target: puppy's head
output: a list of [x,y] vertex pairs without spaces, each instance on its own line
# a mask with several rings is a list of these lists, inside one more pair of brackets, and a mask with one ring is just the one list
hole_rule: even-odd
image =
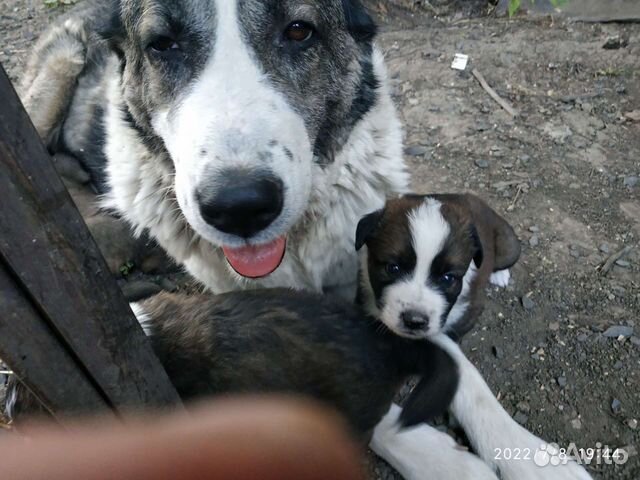
[[[488,237],[499,238],[491,226],[477,224],[487,218],[486,205],[477,203],[475,197],[464,195],[422,196],[412,195],[389,201],[384,209],[364,217],[358,226],[356,244],[358,250],[367,245],[361,256],[361,298],[369,312],[378,318],[397,334],[411,338],[424,338],[446,330],[449,317],[459,298],[467,296],[477,270],[483,266],[490,271],[500,247]],[[487,239],[483,241],[479,232]]]

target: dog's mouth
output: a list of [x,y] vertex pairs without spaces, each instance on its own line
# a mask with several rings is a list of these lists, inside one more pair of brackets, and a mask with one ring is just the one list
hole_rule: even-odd
[[265,277],[274,272],[280,265],[284,258],[286,247],[286,237],[282,236],[267,244],[259,245],[250,245],[237,248],[223,247],[223,252],[228,262],[235,272],[244,277],[254,279]]

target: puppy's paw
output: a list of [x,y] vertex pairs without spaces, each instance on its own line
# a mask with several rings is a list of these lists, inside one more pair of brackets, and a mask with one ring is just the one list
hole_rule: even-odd
[[501,270],[493,273],[490,278],[490,282],[491,284],[502,288],[506,288],[508,286],[511,276],[509,268],[504,270]]
[[477,456],[460,447],[450,436],[426,424],[421,424],[413,428],[400,430],[397,425],[401,410],[394,405],[389,413],[376,428],[370,445],[371,449],[391,465],[407,480],[422,480],[430,478],[441,480],[499,480],[492,469]]

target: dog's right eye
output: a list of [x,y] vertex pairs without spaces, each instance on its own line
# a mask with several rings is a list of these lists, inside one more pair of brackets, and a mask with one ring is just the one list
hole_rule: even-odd
[[151,52],[161,54],[165,54],[169,52],[176,52],[180,50],[180,45],[172,38],[168,36],[159,36],[149,43],[147,47]]

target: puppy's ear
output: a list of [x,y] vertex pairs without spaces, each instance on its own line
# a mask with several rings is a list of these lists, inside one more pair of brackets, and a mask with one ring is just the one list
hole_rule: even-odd
[[470,234],[473,242],[474,248],[473,260],[475,264],[476,268],[480,268],[482,264],[484,257],[484,251],[480,237],[476,228],[474,225],[472,225]]
[[511,267],[516,263],[520,256],[521,250],[521,245],[519,240],[510,224],[483,201],[479,198],[471,194],[467,194],[467,201],[472,214],[474,223],[478,230],[482,230],[493,236],[495,240],[495,258],[494,271],[507,269]]
[[425,351],[420,361],[421,367],[419,373],[423,376],[406,401],[399,420],[402,427],[410,427],[430,420],[446,411],[452,402],[458,387],[459,379],[458,367],[452,357],[440,347],[430,342],[424,342]]
[[378,227],[382,218],[384,211],[382,209],[375,212],[368,214],[359,221],[356,232],[355,247],[357,252],[361,249]]

